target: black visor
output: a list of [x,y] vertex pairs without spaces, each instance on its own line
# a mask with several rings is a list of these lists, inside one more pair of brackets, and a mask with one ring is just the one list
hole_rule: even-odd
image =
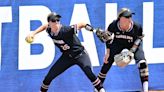
[[50,21],[54,22],[59,21],[60,21],[61,16],[60,15],[53,12],[54,13],[50,13],[47,18],[48,23]]

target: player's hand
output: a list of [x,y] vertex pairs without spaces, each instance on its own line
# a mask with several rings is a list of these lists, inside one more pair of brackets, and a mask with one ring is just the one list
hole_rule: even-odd
[[34,34],[30,33],[32,34],[27,35],[27,37],[25,39],[26,42],[31,44],[34,40]]
[[109,53],[106,53],[104,57],[104,63],[107,64],[108,63]]

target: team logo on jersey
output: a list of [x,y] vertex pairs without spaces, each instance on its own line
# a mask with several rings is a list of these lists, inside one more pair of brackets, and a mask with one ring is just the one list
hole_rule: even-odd
[[53,39],[53,42],[59,44],[64,44],[66,43],[62,40],[59,40]]
[[133,41],[133,37],[126,35],[115,35],[116,38],[120,38],[129,40]]

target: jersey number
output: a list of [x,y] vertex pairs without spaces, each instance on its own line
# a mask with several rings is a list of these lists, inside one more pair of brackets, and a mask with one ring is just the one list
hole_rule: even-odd
[[69,47],[66,43],[65,45],[61,46],[63,50],[67,50],[70,49],[70,45]]

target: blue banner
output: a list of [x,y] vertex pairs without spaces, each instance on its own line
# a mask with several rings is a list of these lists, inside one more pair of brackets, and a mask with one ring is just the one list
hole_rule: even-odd
[[[144,35],[145,33],[144,44],[144,48],[147,61],[149,65],[149,70],[150,74],[149,81],[149,90],[164,90],[164,39],[164,31],[162,31],[164,22],[164,11],[164,1],[150,0],[68,0],[70,1],[61,0],[0,0],[0,37],[1,43],[0,52],[1,50],[0,59],[0,92],[39,92],[40,87],[45,76],[48,72],[50,68],[55,62],[61,54],[58,48],[56,48],[50,38],[44,32],[37,36],[33,44],[27,44],[25,41],[25,36],[42,24],[46,23],[47,14],[53,11],[58,13],[62,16],[61,23],[65,25],[69,25],[74,24],[78,22],[83,21],[90,23],[94,28],[99,27],[103,29],[106,29],[110,22],[117,18],[117,11],[123,7],[127,7],[131,9],[135,14],[133,18],[135,21],[143,25]],[[137,67],[132,61],[130,65],[124,68],[121,68],[114,65],[108,73],[107,78],[104,85],[106,90],[110,92],[133,91],[137,91],[142,89],[142,88]],[[59,76],[52,82],[50,87],[49,92],[93,92],[93,87],[91,83],[82,71],[78,66],[73,66]],[[89,33],[89,35],[83,35],[87,32],[85,30],[78,33],[78,36],[86,48],[90,56],[94,71],[97,76],[100,70],[103,63],[103,59],[105,52],[105,44],[101,43],[95,34]]]

